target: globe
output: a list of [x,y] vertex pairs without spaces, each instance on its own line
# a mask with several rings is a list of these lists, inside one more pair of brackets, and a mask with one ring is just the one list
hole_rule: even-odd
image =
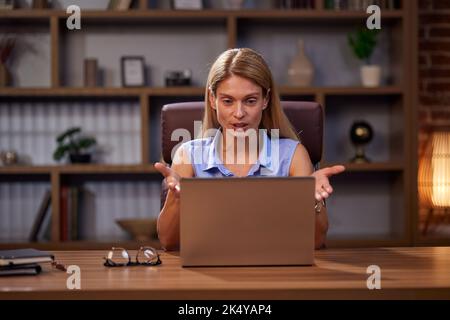
[[373,131],[371,125],[364,121],[356,121],[358,122],[354,122],[351,128],[350,133],[351,141],[356,145],[360,145],[369,143],[372,140],[373,136]]

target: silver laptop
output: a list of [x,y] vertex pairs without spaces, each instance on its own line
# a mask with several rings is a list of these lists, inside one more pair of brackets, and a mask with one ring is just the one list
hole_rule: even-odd
[[181,180],[180,239],[180,255],[183,266],[245,266],[268,265],[312,265],[314,261],[314,234],[315,230],[314,197],[315,181],[313,177],[252,177],[250,178],[185,178]]

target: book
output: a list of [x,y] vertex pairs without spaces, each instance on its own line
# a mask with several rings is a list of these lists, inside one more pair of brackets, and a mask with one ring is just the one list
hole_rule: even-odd
[[38,264],[34,263],[34,264],[19,265],[15,265],[5,266],[0,267],[0,276],[4,276],[23,275],[37,275],[42,271],[42,267]]
[[37,213],[35,221],[32,228],[29,236],[29,240],[30,242],[34,242],[38,241],[38,235],[40,231],[43,228],[46,217],[50,212],[49,208],[51,203],[51,191],[47,190],[45,193]]
[[54,256],[51,253],[30,248],[26,249],[6,250],[0,250],[0,266],[21,265],[36,263],[52,262],[54,260]]
[[133,0],[110,0],[108,6],[107,10],[112,10],[125,11],[129,9],[131,5],[132,1]]
[[68,195],[69,191],[68,190],[68,186],[63,186],[61,187],[60,196],[60,241],[65,241],[69,240],[68,238],[69,222],[68,218],[69,220],[68,214],[69,216],[68,207]]

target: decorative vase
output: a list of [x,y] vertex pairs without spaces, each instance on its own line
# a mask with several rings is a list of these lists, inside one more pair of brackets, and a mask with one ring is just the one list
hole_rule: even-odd
[[366,65],[361,67],[361,75],[362,85],[365,87],[378,87],[380,86],[381,78],[381,67],[378,65]]
[[8,69],[5,64],[0,63],[0,87],[6,87],[10,85],[11,83],[11,75]]
[[307,55],[306,56],[304,42],[301,38],[298,42],[298,52],[292,61],[289,67],[288,72],[289,84],[295,86],[303,87],[307,87],[311,86],[314,78],[314,69],[313,65]]
[[76,163],[82,164],[86,164],[91,162],[91,154],[69,154],[69,156],[71,163],[75,164]]

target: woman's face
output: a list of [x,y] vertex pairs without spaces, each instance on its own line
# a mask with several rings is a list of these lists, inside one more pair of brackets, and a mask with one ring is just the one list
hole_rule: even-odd
[[262,88],[250,80],[236,75],[232,75],[218,85],[215,97],[211,92],[209,97],[211,106],[217,114],[218,122],[224,130],[232,130],[232,132],[244,132],[250,129],[258,130],[262,115],[263,110],[267,107],[268,97],[263,97],[263,93]]

